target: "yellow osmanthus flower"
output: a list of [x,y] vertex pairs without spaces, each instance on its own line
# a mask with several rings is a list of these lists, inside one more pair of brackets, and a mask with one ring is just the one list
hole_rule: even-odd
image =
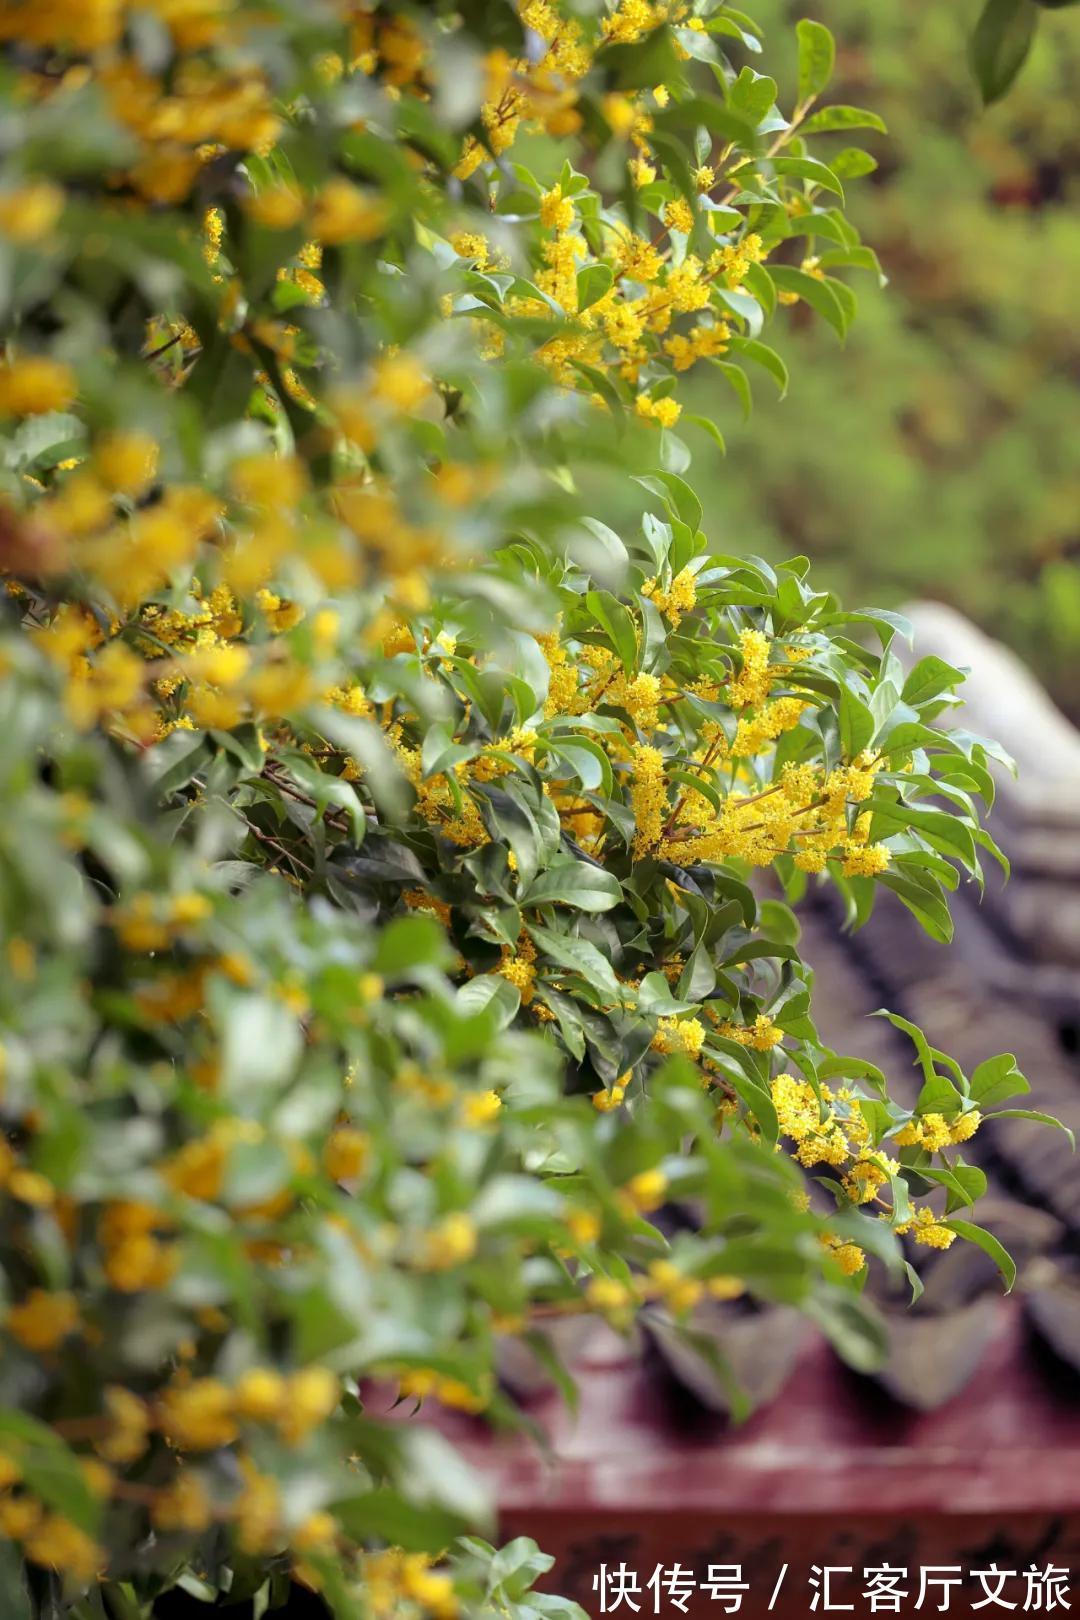
[[159,1419],[161,1428],[169,1443],[179,1450],[207,1451],[231,1444],[238,1436],[234,1396],[228,1386],[215,1378],[200,1378],[185,1384],[174,1384],[166,1390],[160,1402]]
[[328,246],[351,242],[370,242],[382,235],[386,229],[388,214],[386,203],[381,197],[363,190],[343,177],[336,177],[327,181],[315,197],[311,218],[311,228],[315,239]]
[[951,1144],[952,1133],[949,1123],[941,1114],[932,1112],[921,1116],[920,1125],[920,1144],[932,1153]]
[[96,472],[106,486],[111,490],[132,498],[138,497],[146,491],[153,481],[158,468],[159,446],[150,435],[137,431],[117,431],[103,437],[96,445],[93,457]]
[[65,194],[62,188],[51,181],[35,180],[0,191],[0,233],[18,245],[31,245],[49,235],[60,220],[65,204]]
[[360,1175],[368,1161],[370,1150],[370,1139],[367,1133],[349,1125],[338,1125],[333,1130],[325,1145],[323,1157],[327,1172],[334,1180],[341,1181],[351,1180]]
[[728,681],[728,701],[733,709],[762,705],[768,697],[773,683],[769,668],[770,640],[759,630],[747,629],[740,632],[739,643],[742,659],[742,668]]
[[404,415],[416,411],[430,395],[431,381],[419,361],[407,352],[400,351],[381,357],[375,364],[371,387],[371,398],[380,404]]
[[468,1262],[477,1253],[478,1235],[472,1218],[466,1212],[452,1212],[443,1217],[432,1229],[423,1235],[419,1247],[418,1262],[422,1269],[437,1271],[448,1270]]
[[568,230],[573,223],[575,215],[572,197],[564,197],[560,185],[556,186],[543,193],[540,199],[539,211],[541,224],[545,227],[560,233]]
[[647,744],[637,744],[632,751],[632,771],[631,802],[637,830],[633,848],[635,858],[641,858],[654,850],[660,841],[668,808],[663,755],[657,748]]
[[737,1025],[726,1021],[718,1024],[718,1032],[729,1039],[758,1051],[770,1051],[782,1043],[783,1033],[767,1014],[758,1014],[752,1025]]
[[682,406],[670,396],[654,400],[648,394],[638,394],[635,400],[635,409],[639,417],[648,420],[654,420],[667,429],[673,427],[680,417]]
[[104,1393],[104,1405],[112,1427],[106,1437],[97,1443],[97,1451],[106,1462],[124,1466],[134,1462],[145,1453],[152,1424],[151,1415],[143,1401],[123,1387],[114,1385],[107,1387]]
[[585,1293],[586,1301],[595,1309],[605,1313],[622,1311],[634,1303],[634,1295],[626,1285],[614,1278],[596,1276],[589,1281]]
[[674,577],[666,588],[661,586],[655,578],[648,578],[643,585],[641,594],[651,600],[660,612],[668,618],[674,630],[681,624],[683,616],[694,608],[697,602],[697,593],[694,573],[690,567],[685,567]]
[[910,1233],[916,1242],[925,1246],[942,1250],[948,1249],[958,1235],[927,1207],[923,1206],[917,1210],[911,1220],[895,1225],[894,1230],[900,1234]]
[[837,1262],[845,1275],[855,1275],[862,1271],[866,1263],[866,1254],[858,1244],[833,1237],[827,1237],[824,1241],[832,1258]]
[[283,1540],[281,1491],[277,1479],[260,1473],[249,1462],[244,1470],[245,1483],[233,1506],[237,1540],[240,1549],[251,1557],[276,1551]]
[[698,1018],[660,1017],[651,1045],[654,1050],[667,1054],[682,1053],[695,1059],[700,1055],[705,1038],[705,1029]]
[[156,1529],[166,1533],[196,1534],[207,1529],[214,1519],[214,1503],[197,1475],[187,1469],[177,1475],[173,1482],[161,1490],[150,1505],[150,1518]]
[[572,1209],[565,1214],[565,1224],[571,1236],[577,1244],[586,1247],[597,1242],[600,1236],[603,1224],[601,1218],[594,1210]]
[[485,1091],[468,1093],[462,1100],[462,1113],[465,1123],[474,1128],[480,1128],[490,1125],[498,1118],[503,1106],[502,1099],[496,1091],[490,1089]]
[[706,1287],[702,1279],[686,1276],[671,1260],[659,1259],[650,1263],[648,1267],[649,1281],[646,1292],[662,1300],[673,1314],[682,1315],[693,1309],[706,1295]]
[[21,1301],[10,1308],[7,1314],[5,1325],[7,1332],[25,1348],[31,1351],[52,1351],[80,1327],[80,1314],[78,1304],[73,1294],[65,1291],[49,1292],[36,1287]]
[[284,1376],[275,1369],[262,1367],[254,1367],[241,1374],[233,1389],[234,1410],[241,1418],[262,1422],[272,1422],[277,1420],[284,1409],[287,1398],[287,1384]]
[[73,1576],[77,1581],[88,1582],[103,1572],[107,1556],[104,1550],[86,1533],[62,1515],[53,1513],[42,1517],[24,1541],[24,1551],[30,1562]]
[[890,1159],[881,1153],[865,1154],[855,1161],[843,1179],[843,1185],[854,1202],[865,1203],[875,1199],[879,1189],[888,1183],[891,1175],[898,1173],[900,1167],[898,1161]]
[[663,1202],[668,1186],[667,1175],[657,1167],[640,1172],[631,1178],[623,1190],[633,1209],[641,1213],[648,1213],[658,1209]]
[[328,1420],[338,1407],[341,1392],[339,1379],[330,1369],[316,1364],[293,1373],[287,1380],[285,1403],[278,1421],[282,1438],[290,1445],[300,1444],[310,1433]]
[[971,1139],[976,1133],[982,1121],[982,1114],[977,1108],[964,1111],[952,1124],[950,1138],[951,1143],[958,1145]]
[[43,355],[28,355],[0,363],[0,415],[24,416],[64,410],[74,401],[78,388],[76,376],[69,366]]
[[666,204],[663,213],[664,223],[671,229],[689,235],[694,227],[694,215],[689,203],[683,198],[678,198]]
[[305,213],[305,199],[298,187],[283,182],[266,186],[242,199],[241,205],[245,214],[256,223],[270,230],[287,230],[299,224]]
[[822,1086],[820,1099],[810,1084],[789,1074],[781,1074],[772,1081],[770,1089],[781,1132],[796,1143],[796,1159],[808,1169],[819,1163],[837,1166],[843,1165],[851,1156],[851,1144],[832,1106],[834,1098],[828,1087]]

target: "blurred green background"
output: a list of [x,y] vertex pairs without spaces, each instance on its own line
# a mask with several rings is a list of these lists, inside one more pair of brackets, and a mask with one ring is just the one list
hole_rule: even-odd
[[[1002,104],[981,109],[965,55],[978,3],[912,4],[910,0],[759,0],[754,9],[770,40],[770,71],[781,61],[787,102],[794,82],[793,23],[807,12],[828,25],[838,40],[838,71],[828,99],[874,108],[886,119],[890,134],[861,140],[879,160],[878,173],[850,187],[851,213],[891,279],[884,293],[859,276],[860,313],[845,348],[802,307],[779,315],[774,341],[790,363],[793,391],[781,404],[763,373],[755,375],[755,419],[744,427],[720,374],[701,371],[697,388],[709,391],[728,442],[727,460],[695,433],[694,483],[704,499],[713,541],[774,559],[805,550],[814,560],[816,580],[841,591],[848,604],[894,605],[927,594],[950,603],[1017,649],[1073,717],[1080,718],[1080,13],[1046,11],[1031,60]],[[828,137],[839,149],[852,141],[850,133]]]

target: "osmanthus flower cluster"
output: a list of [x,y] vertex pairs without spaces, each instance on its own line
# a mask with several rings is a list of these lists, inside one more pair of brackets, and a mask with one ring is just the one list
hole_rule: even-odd
[[[947,939],[947,893],[994,848],[974,809],[992,796],[988,743],[936,724],[959,674],[934,658],[902,667],[890,614],[844,614],[795,561],[776,571],[709,546],[675,426],[680,376],[701,363],[748,401],[747,363],[787,376],[761,331],[799,298],[842,332],[854,305],[838,269],[876,267],[842,212],[842,182],[868,169],[856,149],[811,156],[818,137],[876,122],[857,108],[820,106],[834,51],[825,29],[801,23],[794,99],[752,66],[760,41],[746,15],[718,3],[419,5],[343,0],[0,0],[3,114],[0,555],[7,581],[0,649],[0,922],[0,1589],[12,1616],[140,1616],[168,1589],[274,1607],[297,1581],[343,1616],[576,1615],[531,1587],[547,1563],[528,1542],[495,1553],[474,1535],[489,1506],[417,1401],[515,1420],[498,1379],[500,1344],[519,1335],[550,1361],[543,1322],[582,1309],[626,1325],[644,1307],[701,1350],[695,1307],[742,1293],[799,1304],[863,1364],[880,1350],[880,1326],[860,1295],[868,1253],[902,1267],[900,1235],[940,1248],[961,1235],[1010,1265],[993,1237],[961,1216],[983,1184],[959,1151],[995,1105],[1027,1087],[1007,1057],[966,1076],[912,1030],[925,1081],[913,1111],[890,1103],[883,1075],[821,1045],[792,909],[810,880],[835,883],[857,923],[883,884]],[[601,520],[603,489],[637,477],[641,532],[619,535]],[[651,1217],[673,1199],[694,1218],[672,1242]]]

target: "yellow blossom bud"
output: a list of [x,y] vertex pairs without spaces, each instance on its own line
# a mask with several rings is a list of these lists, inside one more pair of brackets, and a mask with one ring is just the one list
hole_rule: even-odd
[[340,1397],[339,1380],[328,1368],[313,1365],[294,1374],[288,1379],[285,1408],[279,1418],[279,1425],[283,1438],[289,1443],[297,1443],[335,1411]]
[[13,1541],[25,1542],[38,1525],[42,1517],[43,1511],[39,1503],[31,1497],[23,1496],[18,1498],[8,1498],[0,1497],[0,1532]]
[[11,241],[21,245],[28,245],[39,241],[50,233],[59,219],[64,207],[65,197],[62,188],[48,181],[32,181],[0,193],[0,232]]
[[332,1514],[325,1511],[317,1511],[308,1516],[297,1528],[290,1537],[292,1546],[299,1551],[310,1551],[332,1547],[337,1535],[337,1523]]
[[107,1461],[122,1466],[135,1462],[145,1452],[150,1424],[149,1413],[141,1400],[120,1386],[111,1386],[105,1390],[105,1407],[113,1426],[108,1437],[97,1445],[99,1453]]
[[21,416],[64,410],[71,404],[77,393],[77,380],[71,368],[46,356],[27,356],[0,364],[0,415]]
[[90,1582],[103,1570],[106,1559],[105,1553],[86,1533],[58,1514],[50,1514],[41,1520],[31,1535],[24,1541],[24,1552],[31,1562],[68,1574],[83,1582]]
[[381,197],[362,190],[343,177],[335,177],[326,182],[316,197],[312,215],[312,230],[315,237],[324,244],[335,245],[347,242],[371,242],[383,234],[387,224],[387,206]]
[[77,1329],[79,1321],[79,1311],[74,1295],[66,1292],[49,1292],[34,1288],[23,1301],[10,1309],[6,1323],[7,1330],[18,1342],[31,1351],[43,1351],[52,1350]]
[[252,1368],[241,1375],[234,1386],[233,1394],[236,1412],[242,1417],[258,1421],[276,1420],[282,1412],[286,1397],[286,1383],[281,1374],[270,1368]]
[[586,1289],[586,1299],[589,1304],[601,1312],[607,1312],[621,1310],[633,1302],[633,1296],[628,1288],[622,1283],[612,1278],[598,1276],[591,1279]]
[[285,230],[296,226],[303,217],[305,206],[303,195],[297,187],[284,183],[264,187],[258,192],[243,199],[242,206],[246,215],[256,223],[269,230]]
[[120,431],[108,435],[99,442],[94,451],[94,465],[99,476],[107,488],[133,498],[143,494],[153,481],[157,471],[159,451],[156,441],[145,433],[134,431]]
[[238,1432],[234,1414],[234,1399],[231,1391],[216,1379],[202,1378],[185,1385],[175,1385],[166,1391],[161,1402],[161,1427],[170,1443],[182,1450],[209,1450],[233,1443]]
[[302,467],[295,457],[264,452],[239,457],[230,468],[230,481],[238,499],[248,505],[265,507],[273,511],[286,510],[295,506],[304,492],[306,481]]
[[375,400],[403,414],[415,411],[429,395],[431,388],[430,381],[418,361],[407,353],[400,352],[379,358],[375,365],[371,393]]
[[178,1532],[196,1534],[207,1529],[213,1520],[213,1505],[201,1481],[188,1469],[177,1476],[173,1483],[161,1490],[150,1507],[150,1518],[156,1529],[166,1533]]
[[494,1089],[479,1093],[471,1093],[465,1096],[462,1102],[462,1111],[466,1124],[477,1128],[490,1124],[498,1115],[502,1107],[502,1099]]
[[972,1109],[962,1114],[953,1122],[949,1140],[954,1144],[960,1144],[974,1136],[982,1121],[981,1112],[977,1109]]
[[347,1125],[340,1125],[334,1129],[325,1145],[323,1157],[327,1173],[336,1181],[348,1181],[360,1175],[367,1161],[370,1148],[370,1140],[366,1133]]
[[591,1210],[572,1209],[565,1215],[565,1223],[568,1231],[575,1242],[582,1246],[588,1246],[598,1241],[602,1228],[602,1223],[599,1215]]
[[668,1185],[667,1177],[658,1167],[638,1173],[628,1182],[625,1190],[636,1209],[644,1213],[657,1209],[663,1201]]
[[425,1270],[444,1270],[465,1263],[475,1254],[477,1246],[477,1235],[474,1223],[469,1215],[463,1212],[454,1212],[446,1215],[422,1240],[420,1263]]
[[33,1170],[21,1167],[12,1170],[8,1178],[8,1189],[12,1196],[24,1203],[36,1208],[47,1208],[53,1205],[56,1196],[55,1189],[45,1176]]

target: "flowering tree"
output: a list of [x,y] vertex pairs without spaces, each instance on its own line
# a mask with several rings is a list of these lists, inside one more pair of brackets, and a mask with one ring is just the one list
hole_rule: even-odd
[[[809,881],[832,883],[857,924],[884,885],[947,940],[947,892],[997,852],[974,808],[992,797],[988,743],[937,724],[959,675],[936,658],[901,667],[894,614],[842,611],[795,559],[777,570],[707,543],[680,423],[679,378],[706,366],[748,407],[751,370],[784,387],[785,363],[761,333],[800,302],[843,334],[855,308],[846,273],[877,267],[843,213],[843,188],[868,167],[846,134],[878,119],[823,102],[834,46],[820,24],[802,22],[794,95],[748,65],[761,47],[751,19],[715,1],[410,5],[403,0],[3,0],[3,567],[0,905],[5,936],[0,1171],[0,1583],[8,1615],[134,1620],[168,1589],[277,1604],[298,1581],[342,1616],[578,1613],[530,1590],[546,1561],[526,1542],[492,1554],[482,1493],[416,1406],[422,1399],[514,1421],[496,1377],[499,1340],[519,1335],[551,1362],[544,1322],[586,1309],[626,1326],[644,1302],[703,1355],[694,1306],[743,1291],[800,1305],[859,1366],[880,1352],[880,1326],[860,1295],[870,1257],[919,1281],[899,1243],[978,1242],[1010,1277],[1009,1257],[969,1216],[984,1180],[959,1152],[989,1109],[1028,1087],[1010,1057],[990,1058],[969,1078],[908,1025],[925,1080],[914,1111],[893,1104],[881,1072],[820,1042],[793,908]],[[605,490],[635,479],[641,527],[619,535],[602,521]],[[669,1197],[693,1207],[694,1226],[670,1243],[650,1218]],[[373,1378],[412,1398],[393,1423],[364,1405]]]

